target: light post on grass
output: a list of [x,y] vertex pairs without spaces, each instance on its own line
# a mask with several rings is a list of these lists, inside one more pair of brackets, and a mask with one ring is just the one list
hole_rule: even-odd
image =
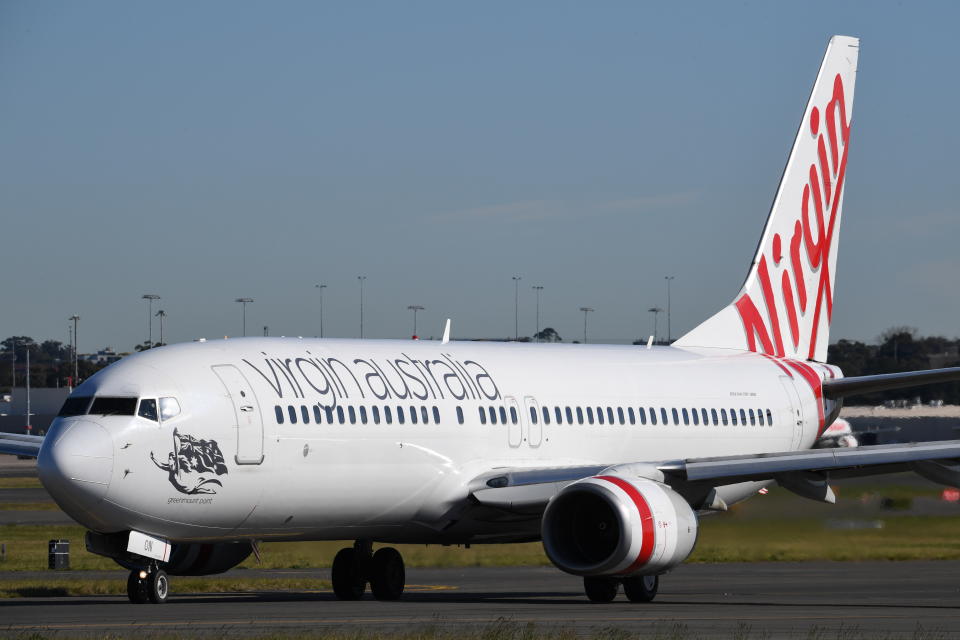
[[314,286],[319,292],[319,299],[320,307],[319,305],[320,315],[320,332],[319,337],[322,338],[324,337],[324,321],[323,298],[323,292],[327,285],[321,283]]
[[246,337],[246,304],[255,302],[253,298],[245,297],[235,299],[235,302],[242,304],[242,326],[243,336]]
[[532,287],[536,294],[536,331],[534,335],[535,341],[539,342],[540,324],[540,301],[541,293],[544,287],[539,285],[536,285]]
[[583,343],[586,344],[587,342],[587,319],[588,313],[596,311],[592,308],[588,307],[580,307],[580,311],[584,312],[584,326]]
[[148,300],[148,336],[147,347],[151,349],[153,345],[152,340],[152,320],[153,316],[152,307],[154,301],[161,299],[161,296],[154,294],[143,294],[142,299]]
[[417,339],[417,312],[426,309],[420,305],[409,305],[407,309],[413,311],[413,337]]

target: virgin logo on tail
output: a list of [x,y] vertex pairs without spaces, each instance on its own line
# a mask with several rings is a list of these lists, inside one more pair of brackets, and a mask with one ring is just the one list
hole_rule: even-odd
[[[749,351],[761,351],[778,356],[785,356],[784,338],[789,337],[794,352],[799,348],[801,337],[800,319],[811,312],[810,321],[806,322],[808,349],[807,358],[814,359],[821,316],[825,309],[828,324],[832,315],[833,302],[830,260],[846,168],[850,128],[848,121],[842,77],[838,74],[834,77],[833,95],[823,110],[825,127],[821,126],[820,110],[815,106],[809,114],[809,133],[816,139],[817,161],[810,164],[808,181],[803,190],[800,208],[787,249],[779,232],[773,235],[771,246],[764,250],[757,267],[763,302],[769,323],[764,321],[751,294],[746,292],[736,300],[735,305],[742,321]],[[785,335],[778,312],[778,306],[785,309],[789,334]],[[815,291],[807,291],[807,283],[814,283]]]

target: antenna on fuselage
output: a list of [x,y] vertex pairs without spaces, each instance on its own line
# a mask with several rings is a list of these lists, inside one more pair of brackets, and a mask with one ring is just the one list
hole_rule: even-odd
[[442,340],[442,344],[446,344],[450,341],[450,337],[451,319],[446,319],[445,327],[443,333]]

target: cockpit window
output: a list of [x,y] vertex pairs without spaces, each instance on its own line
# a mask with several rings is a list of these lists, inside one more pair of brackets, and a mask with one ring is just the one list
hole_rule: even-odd
[[158,421],[157,402],[155,399],[142,399],[139,406],[138,415],[139,416],[152,421]]
[[168,397],[160,398],[160,414],[161,420],[168,420],[180,414],[181,410],[180,406],[176,398]]
[[58,416],[63,417],[82,415],[86,414],[88,408],[92,399],[90,396],[79,396],[77,397],[71,397],[67,398],[60,411]]
[[89,413],[93,415],[118,415],[131,416],[135,415],[137,404],[137,398],[125,397],[95,397]]

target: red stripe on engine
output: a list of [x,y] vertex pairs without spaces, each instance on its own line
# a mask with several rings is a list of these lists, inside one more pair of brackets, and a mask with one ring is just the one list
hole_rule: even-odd
[[621,488],[633,501],[639,513],[641,522],[641,547],[637,558],[628,568],[620,573],[629,574],[647,563],[652,555],[654,546],[654,531],[652,514],[647,502],[641,493],[632,485],[621,478],[614,476],[596,476],[596,479],[605,480]]

